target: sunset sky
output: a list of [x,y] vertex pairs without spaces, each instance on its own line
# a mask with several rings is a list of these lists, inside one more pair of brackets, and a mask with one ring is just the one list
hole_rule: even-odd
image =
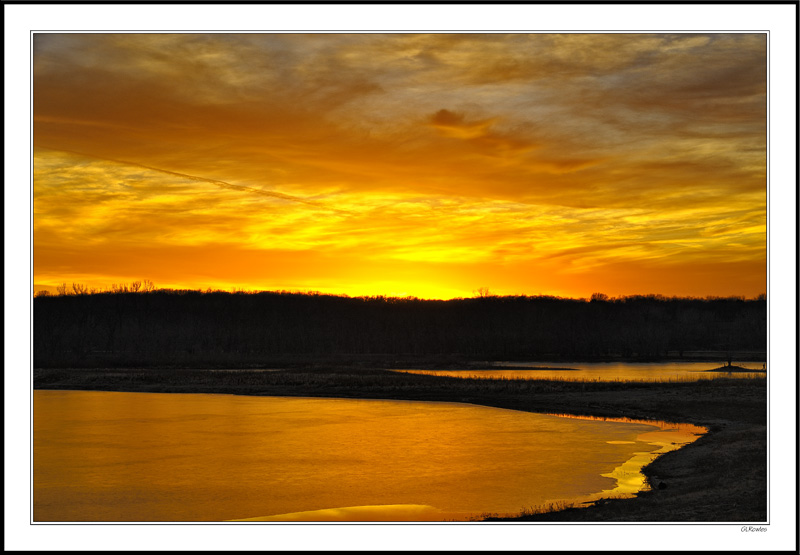
[[318,291],[331,293],[446,298],[470,296],[481,286],[495,293],[584,297],[600,291],[613,296],[652,293],[683,296],[738,295],[753,297],[766,291],[766,34],[55,34],[37,33],[33,44],[34,290],[78,282],[99,288],[146,277],[158,287]]

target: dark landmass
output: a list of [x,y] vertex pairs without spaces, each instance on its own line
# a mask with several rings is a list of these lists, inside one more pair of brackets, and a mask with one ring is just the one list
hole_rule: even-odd
[[707,372],[716,372],[739,373],[766,373],[766,369],[752,369],[739,366],[735,365],[726,365],[713,369],[704,371]]
[[385,297],[358,297],[274,292],[240,293],[156,290],[136,293],[120,292],[37,297],[33,299],[34,367],[206,367],[280,367],[311,362],[404,368],[426,367],[465,368],[464,363],[480,360],[536,362],[702,360],[766,360],[766,301],[737,298],[669,298],[653,295],[609,299],[599,296],[591,300],[536,296],[481,297],[443,301]]
[[551,380],[520,380],[473,379],[394,372],[381,368],[307,364],[285,369],[221,371],[216,369],[35,368],[33,378],[35,389],[54,389],[181,393],[214,393],[252,395],[383,399],[458,402],[535,412],[687,422],[707,427],[709,432],[688,446],[659,457],[644,470],[654,489],[627,500],[604,500],[589,507],[536,514],[536,510],[525,512],[518,519],[536,521],[637,522],[765,522],[767,517],[767,407],[766,380],[728,377],[690,382],[649,383],[645,382],[575,382]]

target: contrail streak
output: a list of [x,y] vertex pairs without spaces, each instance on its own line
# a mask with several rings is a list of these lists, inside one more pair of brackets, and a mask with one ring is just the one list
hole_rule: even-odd
[[69,153],[90,158],[122,164],[141,168],[194,181],[208,183],[224,189],[239,191],[263,196],[296,202],[339,213],[352,214],[352,212],[336,208],[333,208],[321,203],[282,193],[233,184],[223,181],[187,174],[172,171],[154,167],[139,163],[92,155],[80,152],[61,149],[51,149],[47,147],[42,147],[51,150]]

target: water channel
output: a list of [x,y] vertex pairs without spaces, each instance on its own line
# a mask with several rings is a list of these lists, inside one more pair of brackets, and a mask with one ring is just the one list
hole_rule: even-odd
[[467,378],[536,379],[551,379],[573,381],[634,381],[657,382],[683,382],[725,377],[760,379],[766,378],[765,364],[761,362],[748,361],[732,363],[736,371],[725,370],[724,363],[706,362],[626,363],[612,362],[564,363],[542,362],[515,362],[487,363],[485,367],[453,370],[398,370],[403,372]]

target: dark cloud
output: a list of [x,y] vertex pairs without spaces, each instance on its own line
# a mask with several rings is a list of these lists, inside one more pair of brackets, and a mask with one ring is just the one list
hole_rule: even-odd
[[446,109],[441,109],[434,114],[431,118],[431,122],[435,125],[439,125],[455,127],[463,124],[464,119],[464,115],[453,112]]

